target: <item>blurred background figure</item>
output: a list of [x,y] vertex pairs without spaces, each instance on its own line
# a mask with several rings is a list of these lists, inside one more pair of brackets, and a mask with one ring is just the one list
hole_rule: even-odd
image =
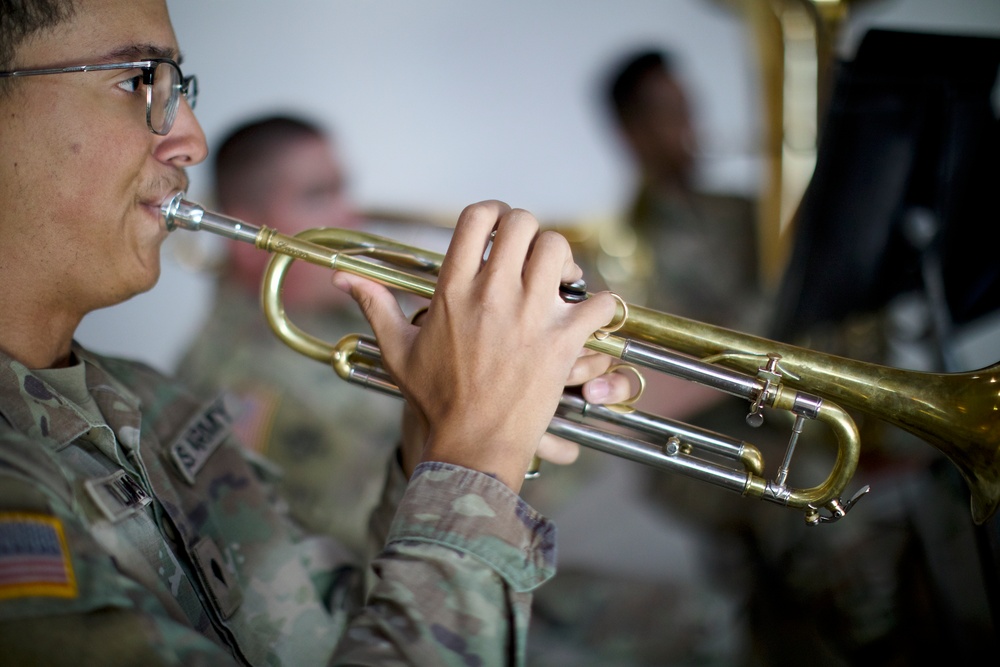
[[[557,664],[671,665],[676,664],[737,665],[751,652],[743,592],[722,589],[716,567],[730,537],[729,526],[744,526],[743,514],[755,506],[725,491],[705,488],[705,483],[639,466],[617,471],[618,463],[601,454],[584,449],[577,464],[564,470],[545,469],[542,479],[521,491],[537,506],[559,508],[600,498],[601,508],[591,516],[590,527],[597,537],[617,536],[619,549],[640,562],[644,544],[670,542],[694,546],[701,562],[691,571],[665,557],[652,579],[636,569],[632,574],[615,569],[613,557],[588,569],[562,566],[554,579],[536,595],[530,647]],[[630,206],[618,219],[580,230],[567,230],[590,290],[613,289],[629,303],[742,330],[758,329],[766,322],[766,303],[756,272],[755,202],[742,196],[699,191],[695,119],[685,87],[668,51],[644,48],[630,51],[615,61],[600,83],[622,145],[632,160],[636,182]],[[728,433],[752,431],[742,419],[748,409],[745,401],[660,374],[645,372],[647,387],[639,406],[646,410]],[[652,503],[667,519],[644,514],[651,501],[642,488],[654,488]],[[739,557],[727,562],[742,565]]]
[[635,252],[623,256],[603,250],[595,259],[600,276],[629,301],[670,313],[742,330],[757,330],[766,317],[757,270],[757,243],[755,201],[735,194],[702,191],[698,187],[698,153],[696,119],[683,79],[674,64],[675,56],[661,49],[642,49],[626,54],[613,68],[606,84],[605,97],[623,146],[634,163],[636,184],[621,227],[613,230],[615,237],[635,238]]
[[[634,252],[618,254],[608,239],[589,240],[584,252],[602,282],[631,302],[674,315],[757,335],[765,330],[770,317],[770,296],[762,283],[758,269],[757,202],[745,196],[699,188],[698,110],[693,109],[676,57],[664,48],[640,48],[627,52],[611,64],[603,79],[603,98],[624,149],[633,160],[635,191],[614,234],[634,238]],[[638,407],[656,414],[673,418],[757,444],[783,443],[782,424],[767,420],[763,428],[752,428],[744,421],[749,407],[745,400],[661,374],[646,373],[647,389]],[[643,477],[657,501],[675,509],[699,536],[704,526],[744,526],[744,514],[759,509],[729,493],[702,493],[703,483],[644,469]]]
[[[621,146],[632,163],[634,184],[631,200],[617,220],[576,244],[592,289],[610,288],[632,303],[675,315],[751,333],[761,333],[769,318],[769,299],[758,274],[757,203],[740,194],[703,190],[699,182],[698,113],[693,107],[676,56],[663,47],[630,49],[612,62],[600,79],[602,98]],[[640,502],[667,518],[657,529],[677,542],[692,545],[699,566],[686,583],[685,595],[703,608],[712,608],[716,616],[716,653],[698,657],[706,664],[751,664],[753,639],[746,607],[753,577],[741,535],[750,526],[748,515],[761,507],[723,490],[705,487],[705,482],[639,466],[629,471]],[[761,445],[761,440],[777,442],[785,435],[769,420],[763,429],[752,429],[744,420],[749,407],[745,400],[661,374],[645,372],[647,387],[638,408]],[[662,597],[659,604],[648,600],[645,613],[660,620],[652,623],[651,634],[672,626],[667,619],[673,604]],[[536,598],[536,606],[546,603],[544,598]]]
[[[694,109],[676,56],[663,47],[633,49],[613,62],[602,79],[602,97],[622,147],[633,163],[634,191],[619,220],[586,238],[578,247],[596,288],[609,287],[631,303],[676,315],[749,333],[763,333],[770,317],[770,299],[758,269],[757,202],[745,195],[705,189],[699,183],[700,165],[698,111]],[[747,404],[739,399],[668,377],[647,376],[649,387],[639,407],[663,416],[678,418],[713,430],[736,429],[735,437],[762,437],[743,423]]]
[[[386,457],[397,442],[400,403],[390,397],[358,389],[341,380],[331,369],[291,350],[268,328],[259,304],[262,278],[270,256],[245,243],[231,242],[224,249],[212,309],[178,365],[177,373],[193,386],[207,392],[223,389],[229,393],[237,420],[235,428],[246,445],[274,465],[294,516],[311,530],[333,534],[359,553],[364,547],[367,516],[376,499]],[[358,227],[361,221],[348,192],[348,177],[331,134],[309,120],[286,116],[256,118],[232,130],[212,153],[216,208],[221,212],[256,225],[264,225],[291,235],[315,227]],[[297,261],[284,280],[283,302],[290,319],[305,331],[333,343],[345,334],[371,332],[353,301],[330,284],[331,271]]]

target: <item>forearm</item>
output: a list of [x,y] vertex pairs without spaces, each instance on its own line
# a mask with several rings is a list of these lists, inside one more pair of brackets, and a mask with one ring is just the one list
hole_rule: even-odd
[[423,464],[417,469],[392,524],[385,548],[372,565],[376,577],[362,613],[353,620],[337,650],[334,664],[382,664],[396,660],[405,664],[466,665],[474,655],[483,664],[523,664],[532,590],[553,575],[555,552],[554,527],[497,480],[472,470],[441,464]]

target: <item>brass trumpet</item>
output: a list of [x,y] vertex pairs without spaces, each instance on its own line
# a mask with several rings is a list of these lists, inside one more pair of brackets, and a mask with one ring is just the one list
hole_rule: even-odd
[[[939,374],[901,370],[828,355],[635,306],[619,301],[618,314],[606,329],[596,332],[585,345],[626,362],[697,382],[750,401],[748,423],[759,424],[763,407],[787,411],[796,417],[786,452],[773,480],[763,478],[764,461],[757,447],[727,436],[641,412],[588,404],[577,396],[565,393],[548,431],[582,445],[665,470],[670,470],[756,498],[802,510],[809,525],[839,520],[868,489],[867,485],[845,502],[840,497],[856,470],[860,449],[857,427],[842,405],[875,416],[915,434],[945,454],[960,470],[970,489],[972,519],[979,525],[993,515],[1000,503],[1000,363],[975,372]],[[393,288],[430,298],[443,257],[370,234],[335,228],[312,229],[293,237],[208,211],[177,193],[162,204],[162,215],[167,229],[205,230],[274,253],[262,286],[262,307],[269,324],[280,339],[296,351],[331,366],[345,380],[387,393],[400,394],[382,365],[379,350],[373,339],[353,334],[332,345],[301,330],[285,316],[280,289],[289,266],[297,259],[366,277]],[[799,489],[786,485],[792,457],[804,423],[812,418],[828,426],[839,444],[835,463],[827,479],[813,488]],[[563,299],[587,299],[585,285],[563,285]],[[622,428],[612,432],[592,427],[594,419]]]

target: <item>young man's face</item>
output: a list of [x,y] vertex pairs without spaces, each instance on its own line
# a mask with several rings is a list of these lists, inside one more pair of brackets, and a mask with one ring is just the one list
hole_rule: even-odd
[[[166,232],[159,221],[159,205],[168,193],[187,187],[183,168],[203,161],[207,151],[204,136],[187,103],[182,99],[173,128],[166,137],[151,134],[145,120],[146,86],[133,84],[138,70],[112,70],[45,75],[11,79],[9,94],[0,97],[0,235],[0,262],[23,267],[24,284],[17,287],[31,290],[50,307],[85,312],[121,301],[154,285],[160,273],[159,250]],[[178,58],[179,48],[163,0],[76,0],[77,14],[65,23],[30,38],[19,47],[11,69],[28,69],[135,61],[155,56]]]

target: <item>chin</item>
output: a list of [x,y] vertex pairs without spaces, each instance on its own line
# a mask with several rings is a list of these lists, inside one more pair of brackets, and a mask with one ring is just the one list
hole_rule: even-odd
[[141,287],[137,293],[142,293],[150,291],[159,281],[161,274],[161,267],[159,254],[157,254],[153,263],[147,272],[145,283]]
[[158,281],[159,276],[158,272],[153,278],[144,277],[140,280],[133,280],[126,283],[122,283],[118,285],[118,289],[112,292],[108,293],[108,297],[105,303],[100,304],[100,308],[115,306],[128,301],[144,293],[148,292],[155,286]]
[[140,266],[138,270],[127,283],[123,283],[123,293],[121,301],[125,301],[141,294],[148,292],[158,283],[161,273],[160,258],[158,253],[149,258]]

